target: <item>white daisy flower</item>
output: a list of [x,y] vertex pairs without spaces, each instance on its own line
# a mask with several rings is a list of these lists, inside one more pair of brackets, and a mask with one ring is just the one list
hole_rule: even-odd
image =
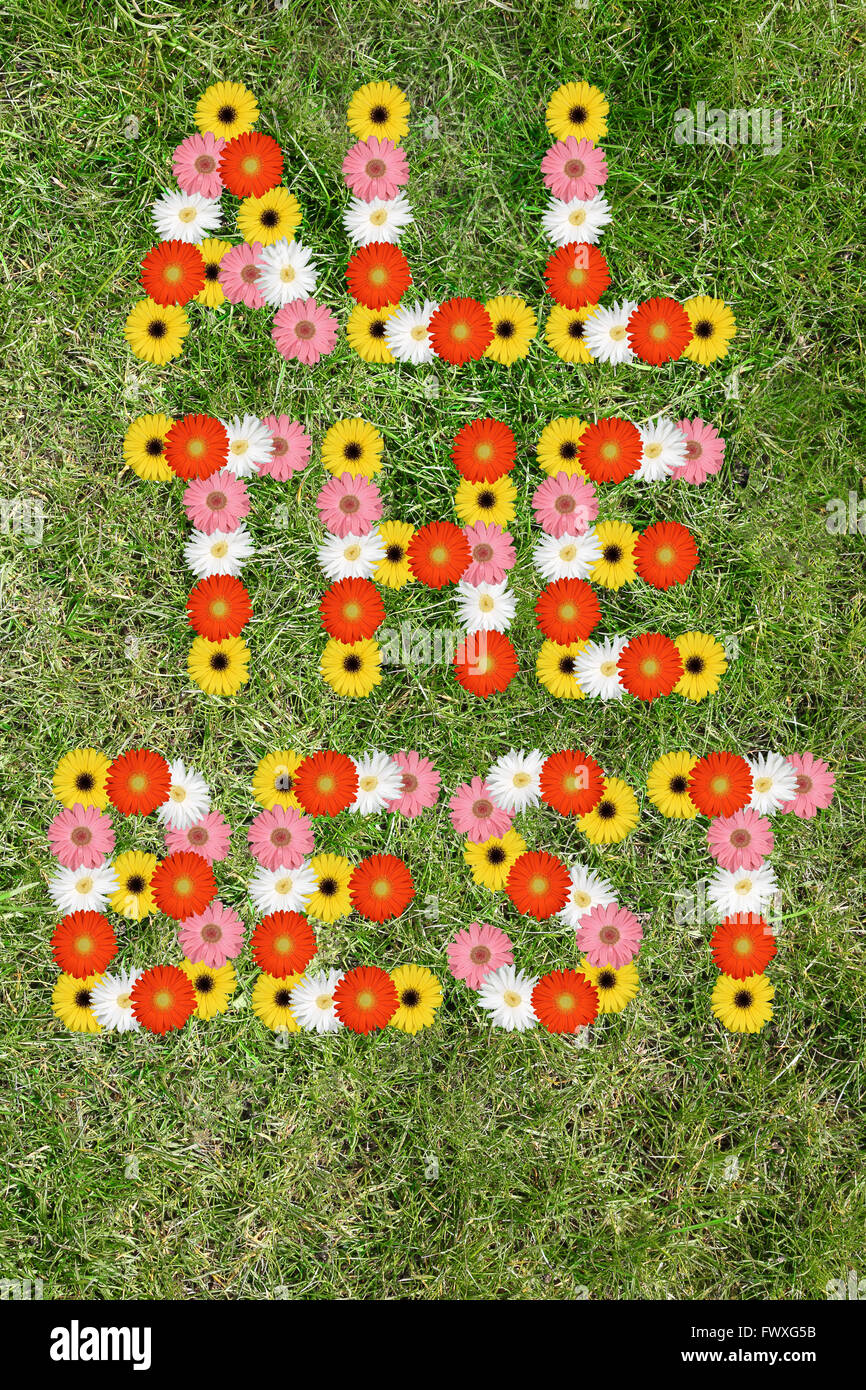
[[764,815],[771,815],[780,810],[783,803],[793,800],[796,794],[796,772],[788,761],[779,753],[769,752],[746,759],[752,772],[753,788],[749,807]]
[[171,781],[168,799],[157,808],[157,818],[172,828],[184,829],[198,821],[208,814],[211,808],[211,792],[203,777],[192,769],[187,770],[181,760],[175,760],[169,766]]
[[397,361],[420,365],[428,364],[436,360],[429,333],[429,325],[432,315],[439,307],[439,303],[425,300],[423,304],[417,303],[403,306],[387,320],[385,330],[385,343]]
[[718,867],[708,885],[708,897],[722,918],[739,913],[760,913],[765,904],[774,896],[778,889],[775,872],[771,864],[765,863],[755,870],[738,869],[731,871]]
[[612,886],[607,880],[582,865],[576,864],[570,868],[571,887],[569,899],[558,915],[566,925],[576,931],[580,926],[583,918],[597,907],[610,905],[616,902],[616,896]]
[[105,974],[91,990],[91,1008],[94,1015],[103,1028],[121,1033],[140,1030],[141,1025],[132,1013],[130,996],[133,986],[144,972],[140,970],[132,970]]
[[291,990],[291,1011],[300,1028],[321,1034],[339,1031],[343,1026],[334,1011],[333,994],[344,974],[338,970],[332,969],[325,972],[307,975]]
[[513,966],[504,965],[484,978],[478,992],[479,1005],[490,1013],[490,1023],[509,1031],[525,1031],[535,1025],[537,1019],[531,1000],[532,992],[539,978],[525,975]]
[[265,915],[278,910],[303,912],[304,907],[318,887],[318,879],[308,860],[304,859],[297,867],[291,869],[281,865],[271,871],[259,865],[249,885],[249,896],[256,908]]
[[114,869],[109,860],[104,860],[101,865],[91,868],[80,867],[75,869],[60,867],[48,883],[49,895],[60,913],[64,915],[80,910],[104,911],[110,897],[120,886]]
[[245,563],[255,553],[254,548],[245,524],[241,523],[233,532],[215,531],[209,535],[194,528],[184,548],[184,559],[189,569],[199,578],[221,575],[239,576]]
[[619,700],[624,697],[625,691],[617,665],[620,656],[628,641],[627,637],[614,637],[609,639],[588,642],[575,658],[575,677],[586,696],[606,700]]
[[307,298],[315,294],[317,279],[316,265],[312,260],[312,251],[300,242],[283,239],[262,249],[260,256],[260,271],[257,284],[267,304],[274,307],[279,307],[299,298]]
[[385,547],[375,527],[365,535],[348,534],[340,538],[328,532],[317,552],[319,565],[326,577],[332,580],[341,580],[347,578],[371,578],[385,554]]
[[616,365],[635,361],[635,355],[628,343],[627,330],[628,319],[638,306],[637,302],[625,301],[608,307],[598,307],[586,321],[584,327],[584,342],[591,355],[598,361]]
[[671,474],[674,468],[684,465],[687,457],[685,436],[672,420],[660,418],[644,426],[638,426],[643,448],[641,463],[634,477],[644,481],[660,481]]
[[200,193],[187,193],[177,191],[165,193],[152,207],[153,223],[161,240],[178,240],[191,244],[198,244],[221,226],[222,216],[220,199],[207,199]]
[[410,204],[403,194],[390,200],[378,199],[367,202],[357,197],[353,198],[343,216],[343,224],[348,235],[355,244],[361,246],[374,242],[397,243],[404,228],[414,222]]
[[512,812],[518,812],[540,803],[540,775],[545,759],[544,755],[536,749],[527,752],[511,749],[508,753],[499,757],[490,768],[485,779],[488,788],[496,804],[503,809]]
[[398,799],[402,794],[403,780],[403,770],[384,752],[375,750],[354,760],[358,775],[358,792],[349,810],[366,816],[384,810],[387,802]]
[[467,632],[490,631],[505,632],[513,621],[516,605],[516,599],[508,587],[506,579],[497,584],[483,583],[474,586],[460,580],[456,587],[456,596],[458,621]]
[[555,246],[560,247],[573,242],[597,244],[602,230],[612,221],[609,202],[603,194],[599,193],[587,202],[576,198],[568,201],[552,198],[542,217],[542,223],[545,234]]
[[237,417],[221,421],[228,434],[228,456],[225,468],[239,478],[257,475],[260,466],[270,461],[273,455],[274,444],[272,434],[256,416],[246,415],[241,419]]
[[594,527],[589,527],[583,534],[566,533],[559,537],[544,534],[533,549],[533,565],[545,580],[551,581],[566,578],[577,578],[588,580],[594,565],[601,557],[602,551]]

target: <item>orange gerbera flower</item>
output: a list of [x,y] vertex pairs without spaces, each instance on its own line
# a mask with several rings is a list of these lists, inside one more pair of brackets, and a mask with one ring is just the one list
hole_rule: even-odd
[[432,315],[429,324],[429,335],[434,350],[439,357],[454,365],[463,365],[468,361],[480,358],[494,337],[493,325],[485,306],[472,298],[455,297],[444,302]]
[[192,982],[184,972],[177,967],[169,965],[154,967],[145,971],[134,984],[130,994],[132,1013],[141,1025],[149,1031],[162,1035],[173,1029],[183,1028],[196,1006],[196,996]]
[[519,665],[514,647],[506,634],[495,631],[480,631],[469,635],[460,643],[455,652],[453,663],[457,682],[468,692],[482,698],[504,691],[518,671]]
[[643,700],[650,701],[660,696],[671,694],[683,673],[683,664],[678,648],[670,638],[658,633],[643,633],[631,639],[621,653],[617,664],[623,684],[630,693]]
[[53,956],[60,970],[77,978],[84,978],[92,974],[101,975],[117,952],[117,943],[115,933],[108,919],[99,912],[88,910],[80,910],[67,915],[56,927],[52,937],[51,947]]
[[509,427],[490,417],[475,420],[463,426],[455,436],[452,449],[452,459],[461,476],[472,482],[492,482],[513,469],[516,453],[516,440]]
[[354,800],[358,789],[358,775],[354,762],[346,755],[326,750],[310,755],[301,762],[294,774],[292,790],[301,807],[313,816],[334,816],[349,807]]
[[390,855],[373,855],[361,861],[353,870],[349,883],[349,891],[353,906],[363,916],[369,920],[380,922],[399,916],[413,899],[415,892],[414,883],[407,867],[401,859]]
[[239,635],[252,616],[252,609],[247,589],[238,578],[227,575],[217,575],[200,580],[190,593],[187,604],[190,626],[207,641],[220,642]]
[[396,988],[388,973],[376,967],[358,967],[344,974],[333,992],[334,1011],[337,1017],[345,1026],[353,1031],[363,1034],[385,1027],[396,1012],[399,1004],[399,999]]
[[208,416],[189,414],[173,423],[165,438],[165,460],[177,476],[183,479],[206,478],[223,467],[227,463],[229,442],[225,428],[219,420]]
[[634,424],[618,417],[608,417],[589,425],[581,436],[578,445],[578,460],[587,477],[598,483],[605,482],[619,483],[639,469],[642,455],[642,443],[640,433]]
[[762,974],[767,965],[777,952],[776,940],[769,926],[763,918],[754,914],[737,914],[726,918],[714,931],[711,941],[711,947],[713,958],[720,971],[732,978],[741,979],[753,974]]
[[573,1033],[580,1027],[590,1024],[597,1015],[599,1007],[598,992],[585,976],[573,970],[562,970],[548,973],[539,979],[532,992],[532,1004],[539,1022],[549,1031],[556,1033]]
[[677,360],[693,337],[692,323],[682,305],[670,298],[651,298],[632,312],[627,325],[629,346],[642,360],[653,365],[660,365],[669,360]]
[[148,815],[168,799],[171,783],[171,776],[168,764],[164,758],[149,749],[133,749],[116,758],[109,768],[106,779],[106,791],[110,801],[120,813],[127,815],[137,814]]
[[191,851],[178,851],[167,856],[157,867],[151,880],[151,890],[158,907],[168,916],[181,921],[204,910],[216,895],[216,882],[210,865],[204,857]]
[[587,305],[596,305],[611,281],[607,260],[596,246],[586,243],[570,243],[559,248],[549,257],[544,274],[548,290],[554,300],[570,309],[579,309]]
[[685,526],[674,522],[657,522],[641,534],[636,543],[634,553],[635,566],[639,575],[654,587],[664,590],[675,584],[683,584],[699,563],[699,554],[692,534]]
[[223,182],[228,191],[241,198],[258,197],[280,184],[283,168],[283,153],[278,143],[270,136],[257,132],[247,132],[228,141],[221,152],[219,170]]
[[407,553],[409,566],[415,578],[429,587],[437,589],[459,580],[471,560],[470,546],[462,530],[451,522],[433,522],[416,531],[409,542]]
[[378,590],[369,580],[358,578],[348,578],[335,583],[325,592],[320,602],[320,614],[323,627],[330,636],[341,642],[349,644],[362,640],[371,639],[385,617],[385,608]]
[[591,755],[575,749],[568,749],[548,757],[543,764],[540,779],[540,793],[543,800],[562,815],[579,816],[587,814],[593,810],[602,797],[604,788],[604,774],[602,769]]
[[277,978],[303,972],[317,951],[316,937],[307,919],[297,912],[278,910],[264,917],[252,933],[251,946],[254,962],[266,973]]
[[689,775],[689,796],[699,812],[710,817],[731,815],[748,805],[752,792],[752,772],[746,760],[740,756],[729,752],[713,752],[698,760]]
[[566,578],[549,583],[541,592],[535,606],[537,624],[544,636],[561,645],[568,645],[574,642],[587,640],[600,620],[601,613],[599,601],[595,592],[589,584],[580,579]]
[[141,282],[146,294],[159,305],[184,305],[205,286],[205,262],[198,247],[178,240],[168,240],[160,243],[152,248],[142,260]]
[[407,258],[397,245],[386,242],[370,242],[357,250],[349,260],[345,274],[350,294],[360,303],[369,309],[378,309],[388,305],[396,305],[407,288],[413,282]]
[[571,881],[568,869],[557,857],[545,852],[525,852],[519,856],[510,869],[505,887],[509,897],[519,912],[533,916],[540,920],[545,920],[563,908],[571,890]]

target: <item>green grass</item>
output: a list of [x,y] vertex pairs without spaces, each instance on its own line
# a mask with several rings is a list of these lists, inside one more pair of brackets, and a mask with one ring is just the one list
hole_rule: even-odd
[[[743,3],[421,4],[166,4],[56,4],[2,5],[2,496],[43,498],[47,523],[40,546],[2,536],[3,843],[3,1278],[41,1276],[51,1297],[575,1298],[822,1297],[826,1281],[863,1267],[860,1127],[863,1045],[863,536],[827,533],[827,501],[863,490],[862,290],[853,259],[863,180],[852,97],[862,41],[854,5]],[[588,1047],[535,1034],[517,1038],[490,1032],[462,988],[452,984],[432,1035],[300,1040],[281,1050],[245,1008],[167,1041],[69,1036],[52,1019],[45,827],[51,815],[50,772],[67,747],[151,745],[202,767],[233,826],[249,821],[251,770],[269,747],[420,748],[434,756],[449,790],[509,746],[555,749],[573,741],[641,789],[651,761],[668,748],[812,749],[835,764],[840,796],[816,821],[775,821],[786,921],[773,969],[777,1016],[760,1037],[738,1041],[710,1020],[708,930],[678,923],[676,902],[709,872],[699,827],[664,823],[644,799],[639,830],[615,851],[588,853],[648,920],[637,1003],[593,1029]],[[311,373],[286,367],[270,345],[267,314],[199,315],[179,363],[160,373],[130,358],[120,332],[150,235],[148,212],[202,89],[218,77],[247,81],[284,150],[329,301],[345,319],[341,178],[346,101],[362,80],[389,77],[408,89],[416,118],[437,117],[438,139],[408,138],[417,225],[403,241],[421,294],[517,292],[540,304],[543,108],[549,91],[584,74],[609,94],[612,224],[603,243],[620,294],[716,292],[733,303],[741,330],[727,367],[567,371],[541,344],[516,368],[440,371],[440,397],[428,399],[420,371],[364,367],[345,344]],[[314,557],[319,457],[295,489],[262,483],[254,500],[253,679],[236,703],[202,699],[185,676],[183,523],[178,491],[142,485],[123,467],[119,445],[129,418],[147,409],[267,412],[279,406],[320,434],[337,415],[364,414],[385,432],[390,513],[420,522],[448,514],[454,481],[447,448],[455,428],[479,412],[510,421],[520,439],[516,642],[524,670],[489,709],[466,699],[440,669],[391,673],[369,703],[336,702],[319,683]],[[640,421],[660,409],[712,419],[729,439],[724,473],[702,489],[623,487],[605,510],[642,524],[670,515],[695,529],[703,563],[686,588],[658,598],[639,585],[603,600],[609,630],[706,628],[739,642],[739,655],[715,699],[642,708],[557,704],[535,683],[528,503],[538,431],[554,414],[620,413]],[[455,926],[482,915],[514,930],[520,962],[539,972],[573,955],[567,933],[530,929],[469,881],[443,809],[420,823],[332,827],[326,841],[357,856],[386,842],[441,901],[439,924],[413,909],[397,932],[352,920],[322,934],[324,961],[444,964],[444,944]],[[709,106],[782,109],[782,152],[676,146],[673,113],[704,99]],[[407,593],[389,598],[389,616],[447,626],[449,602]],[[166,919],[130,933],[134,960],[175,959]],[[534,844],[577,855],[584,843],[553,817],[539,815],[529,829]],[[220,880],[227,900],[242,905],[250,867],[241,836]],[[255,972],[240,960],[245,997]]]

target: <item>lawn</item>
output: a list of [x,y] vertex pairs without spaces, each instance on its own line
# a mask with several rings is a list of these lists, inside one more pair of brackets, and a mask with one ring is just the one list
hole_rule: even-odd
[[[863,497],[862,287],[854,261],[864,180],[855,93],[863,42],[855,5],[741,0],[380,3],[5,3],[2,7],[2,497],[42,500],[42,541],[5,528],[2,546],[3,1089],[2,1278],[43,1278],[46,1298],[807,1299],[863,1264],[862,1138],[864,790],[863,534],[827,528],[833,498]],[[239,962],[242,1007],[172,1038],[73,1036],[53,1018],[46,826],[54,812],[50,776],[64,750],[93,744],[113,754],[142,743],[195,763],[234,827],[249,824],[255,763],[271,748],[420,749],[435,760],[448,793],[508,748],[583,746],[640,792],[640,827],[613,850],[594,850],[549,811],[526,822],[531,843],[599,867],[647,922],[637,1001],[592,1028],[588,1041],[490,1030],[466,989],[449,978],[436,1026],[427,1035],[274,1039],[247,1007],[255,971],[247,952]],[[583,76],[608,94],[611,224],[603,240],[617,296],[716,294],[733,304],[740,330],[727,361],[708,368],[566,368],[540,340],[516,366],[430,369],[364,365],[345,343],[312,371],[284,363],[271,345],[268,313],[198,313],[182,358],[162,371],[133,359],[121,336],[151,232],[148,216],[202,90],[216,79],[242,80],[258,94],[263,128],[280,141],[322,274],[321,296],[345,323],[344,112],[352,91],[368,79],[393,79],[412,99],[410,196],[417,221],[403,241],[421,298],[513,291],[542,307],[544,106],[552,89]],[[363,414],[384,432],[389,513],[419,523],[452,514],[451,436],[478,413],[508,421],[519,439],[515,642],[522,670],[507,692],[486,704],[465,697],[442,666],[391,670],[369,701],[338,701],[318,677],[317,458],[292,486],[263,482],[255,492],[251,682],[234,702],[205,698],[188,682],[181,490],[141,483],[122,463],[126,424],[146,410],[292,414],[319,440],[335,417]],[[555,415],[649,417],[657,412],[711,420],[728,440],[724,471],[704,487],[622,485],[602,511],[641,526],[670,517],[694,530],[703,561],[687,585],[663,595],[637,584],[603,598],[606,631],[713,631],[737,654],[717,694],[703,702],[556,702],[536,681],[530,490],[540,479],[533,443]],[[774,862],[784,892],[773,1021],[759,1036],[737,1038],[711,1018],[710,927],[682,910],[711,869],[699,824],[664,821],[644,796],[647,769],[663,751],[813,751],[836,768],[838,797],[813,821],[777,817]],[[357,858],[386,845],[414,870],[419,898],[395,929],[352,918],[323,934],[326,964],[419,962],[446,976],[445,941],[475,917],[508,927],[521,965],[537,974],[574,959],[574,939],[555,922],[538,928],[471,883],[443,801],[420,821],[332,825],[325,844]],[[782,148],[676,144],[676,112],[706,106],[782,111]],[[389,619],[435,628],[453,624],[450,599],[406,591],[388,597]],[[178,958],[170,920],[157,915],[134,932],[127,953],[139,963]],[[225,900],[243,909],[251,864],[241,832],[219,879]]]

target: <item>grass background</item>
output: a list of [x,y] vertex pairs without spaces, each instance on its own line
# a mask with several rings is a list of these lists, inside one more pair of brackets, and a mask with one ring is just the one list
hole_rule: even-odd
[[[863,45],[854,5],[743,3],[414,3],[56,4],[2,4],[2,496],[43,499],[43,542],[2,535],[3,1112],[2,1277],[42,1277],[50,1297],[821,1298],[827,1280],[863,1266],[860,1135],[863,1043],[863,536],[827,532],[828,499],[862,493],[862,289],[854,257],[862,165],[856,85]],[[650,762],[669,748],[811,749],[835,764],[840,796],[814,822],[775,821],[786,924],[773,968],[777,1016],[758,1038],[737,1040],[710,1019],[709,926],[685,924],[675,907],[710,871],[699,827],[663,822],[645,798],[638,832],[612,851],[593,850],[552,815],[528,822],[529,843],[588,859],[648,918],[637,1002],[593,1029],[588,1047],[537,1033],[515,1039],[488,1030],[462,986],[449,985],[436,1029],[424,1037],[298,1039],[282,1050],[244,1008],[171,1039],[73,1037],[52,1019],[46,838],[52,769],[67,747],[152,745],[203,769],[233,826],[249,821],[251,771],[270,747],[419,748],[434,756],[449,790],[510,746],[555,749],[572,742],[642,789]],[[364,80],[394,79],[413,101],[410,193],[418,223],[403,240],[420,294],[519,292],[540,305],[543,105],[558,83],[584,75],[609,95],[612,223],[603,240],[619,295],[716,293],[733,303],[740,328],[728,365],[568,370],[539,342],[523,364],[438,371],[439,397],[430,399],[423,370],[363,366],[344,343],[312,372],[286,366],[271,347],[268,313],[198,311],[182,359],[163,372],[135,361],[121,339],[141,257],[152,243],[148,213],[205,85],[241,79],[259,94],[263,128],[281,141],[322,275],[322,295],[345,321],[342,163],[347,99]],[[450,512],[450,436],[478,412],[508,420],[520,439],[516,642],[524,667],[504,697],[484,708],[435,668],[392,673],[368,702],[338,702],[319,682],[315,497],[323,473],[317,456],[298,484],[256,486],[251,684],[235,703],[204,699],[187,680],[180,490],[141,484],[122,464],[121,440],[130,417],[150,409],[294,414],[320,438],[334,417],[363,413],[385,433],[389,512],[420,523]],[[724,472],[701,489],[621,487],[602,509],[640,526],[670,515],[695,529],[703,563],[687,586],[664,597],[637,585],[603,601],[608,630],[704,628],[736,641],[740,652],[715,699],[617,707],[553,701],[535,682],[528,492],[538,475],[532,444],[553,415],[619,413],[639,421],[658,411],[711,419],[729,440]],[[513,931],[520,964],[539,971],[574,958],[568,933],[531,928],[470,882],[442,807],[415,824],[333,826],[323,840],[358,857],[384,844],[410,861],[420,898],[397,930],[351,920],[322,932],[324,962],[418,960],[442,973],[446,939],[479,915]],[[709,106],[781,109],[783,150],[676,146],[674,113],[703,99]],[[390,615],[450,627],[450,602],[406,591],[389,599]],[[176,959],[167,920],[128,933],[127,959]],[[251,867],[241,836],[219,877],[224,898],[240,906]],[[438,922],[421,911],[427,892],[440,896]]]

